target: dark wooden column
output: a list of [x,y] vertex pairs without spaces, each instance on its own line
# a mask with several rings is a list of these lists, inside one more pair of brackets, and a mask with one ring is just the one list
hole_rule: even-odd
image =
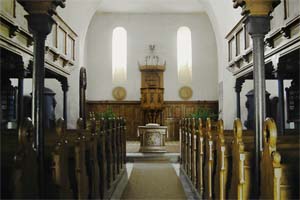
[[87,80],[86,69],[83,67],[81,67],[80,72],[80,76],[79,91],[80,96],[79,94],[80,109],[79,107],[80,113],[80,118],[84,119],[83,120],[84,126],[85,129],[86,127],[86,96]]
[[237,78],[236,81],[235,87],[236,97],[236,113],[237,111],[236,116],[237,118],[241,119],[241,113],[240,98],[240,93],[242,89],[242,86],[245,80],[241,78]]
[[44,163],[44,129],[45,131],[44,122],[44,88],[45,66],[45,41],[47,36],[51,31],[54,21],[51,16],[55,13],[55,8],[59,5],[64,8],[64,0],[37,0],[33,1],[23,0],[17,0],[24,8],[29,14],[25,16],[28,22],[28,27],[33,36],[34,44],[33,67],[32,86],[33,84],[32,93],[32,116],[33,126],[35,137],[35,146],[37,155],[38,167],[38,175],[39,197],[43,198],[45,194]]
[[33,34],[34,42],[34,48],[33,69],[32,86],[33,84],[32,93],[32,119],[34,127],[35,139],[35,147],[37,151],[37,155],[39,166],[39,191],[39,197],[43,197],[44,191],[44,143],[44,132],[45,128],[44,119],[44,88],[45,66],[44,68],[45,41],[48,34],[50,33],[53,22],[51,16],[43,14],[31,14],[26,16],[30,32]]
[[61,82],[62,89],[63,93],[63,117],[66,123],[66,127],[67,125],[67,118],[68,120],[67,113],[67,109],[68,91],[69,87],[67,78],[62,81]]
[[18,104],[17,109],[17,125],[18,131],[20,127],[22,122],[23,116],[23,106],[24,108],[23,104],[24,100],[23,102],[24,90],[24,77],[21,75],[18,79],[18,101],[17,106]]
[[283,134],[285,129],[285,111],[284,106],[285,108],[284,99],[284,81],[283,74],[278,70],[274,73],[277,78],[278,82],[278,125],[278,130],[279,134]]

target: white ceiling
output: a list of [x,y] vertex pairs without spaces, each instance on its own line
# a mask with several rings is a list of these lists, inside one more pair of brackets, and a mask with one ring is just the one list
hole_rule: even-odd
[[194,13],[203,12],[203,7],[200,2],[200,0],[102,0],[99,6],[98,11],[99,12],[106,12],[127,13]]

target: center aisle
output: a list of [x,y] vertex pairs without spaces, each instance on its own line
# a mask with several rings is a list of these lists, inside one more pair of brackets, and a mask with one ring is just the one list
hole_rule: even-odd
[[140,161],[134,163],[132,173],[129,179],[129,181],[123,193],[122,199],[187,199],[184,191],[183,187],[179,178],[176,174],[175,170],[169,161],[152,160],[150,161]]

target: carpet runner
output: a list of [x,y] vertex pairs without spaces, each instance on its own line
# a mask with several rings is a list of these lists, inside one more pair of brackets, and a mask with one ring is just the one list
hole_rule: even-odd
[[158,160],[144,161],[139,161],[133,164],[133,170],[128,183],[122,195],[122,199],[187,199],[182,185],[180,180],[171,164],[165,160]]

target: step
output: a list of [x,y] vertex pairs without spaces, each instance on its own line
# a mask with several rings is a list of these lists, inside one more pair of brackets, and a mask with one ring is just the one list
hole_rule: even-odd
[[180,160],[180,153],[127,153],[126,156],[126,161],[129,162],[138,162],[139,160],[142,161],[161,160],[167,160],[171,162],[172,163],[178,163]]

